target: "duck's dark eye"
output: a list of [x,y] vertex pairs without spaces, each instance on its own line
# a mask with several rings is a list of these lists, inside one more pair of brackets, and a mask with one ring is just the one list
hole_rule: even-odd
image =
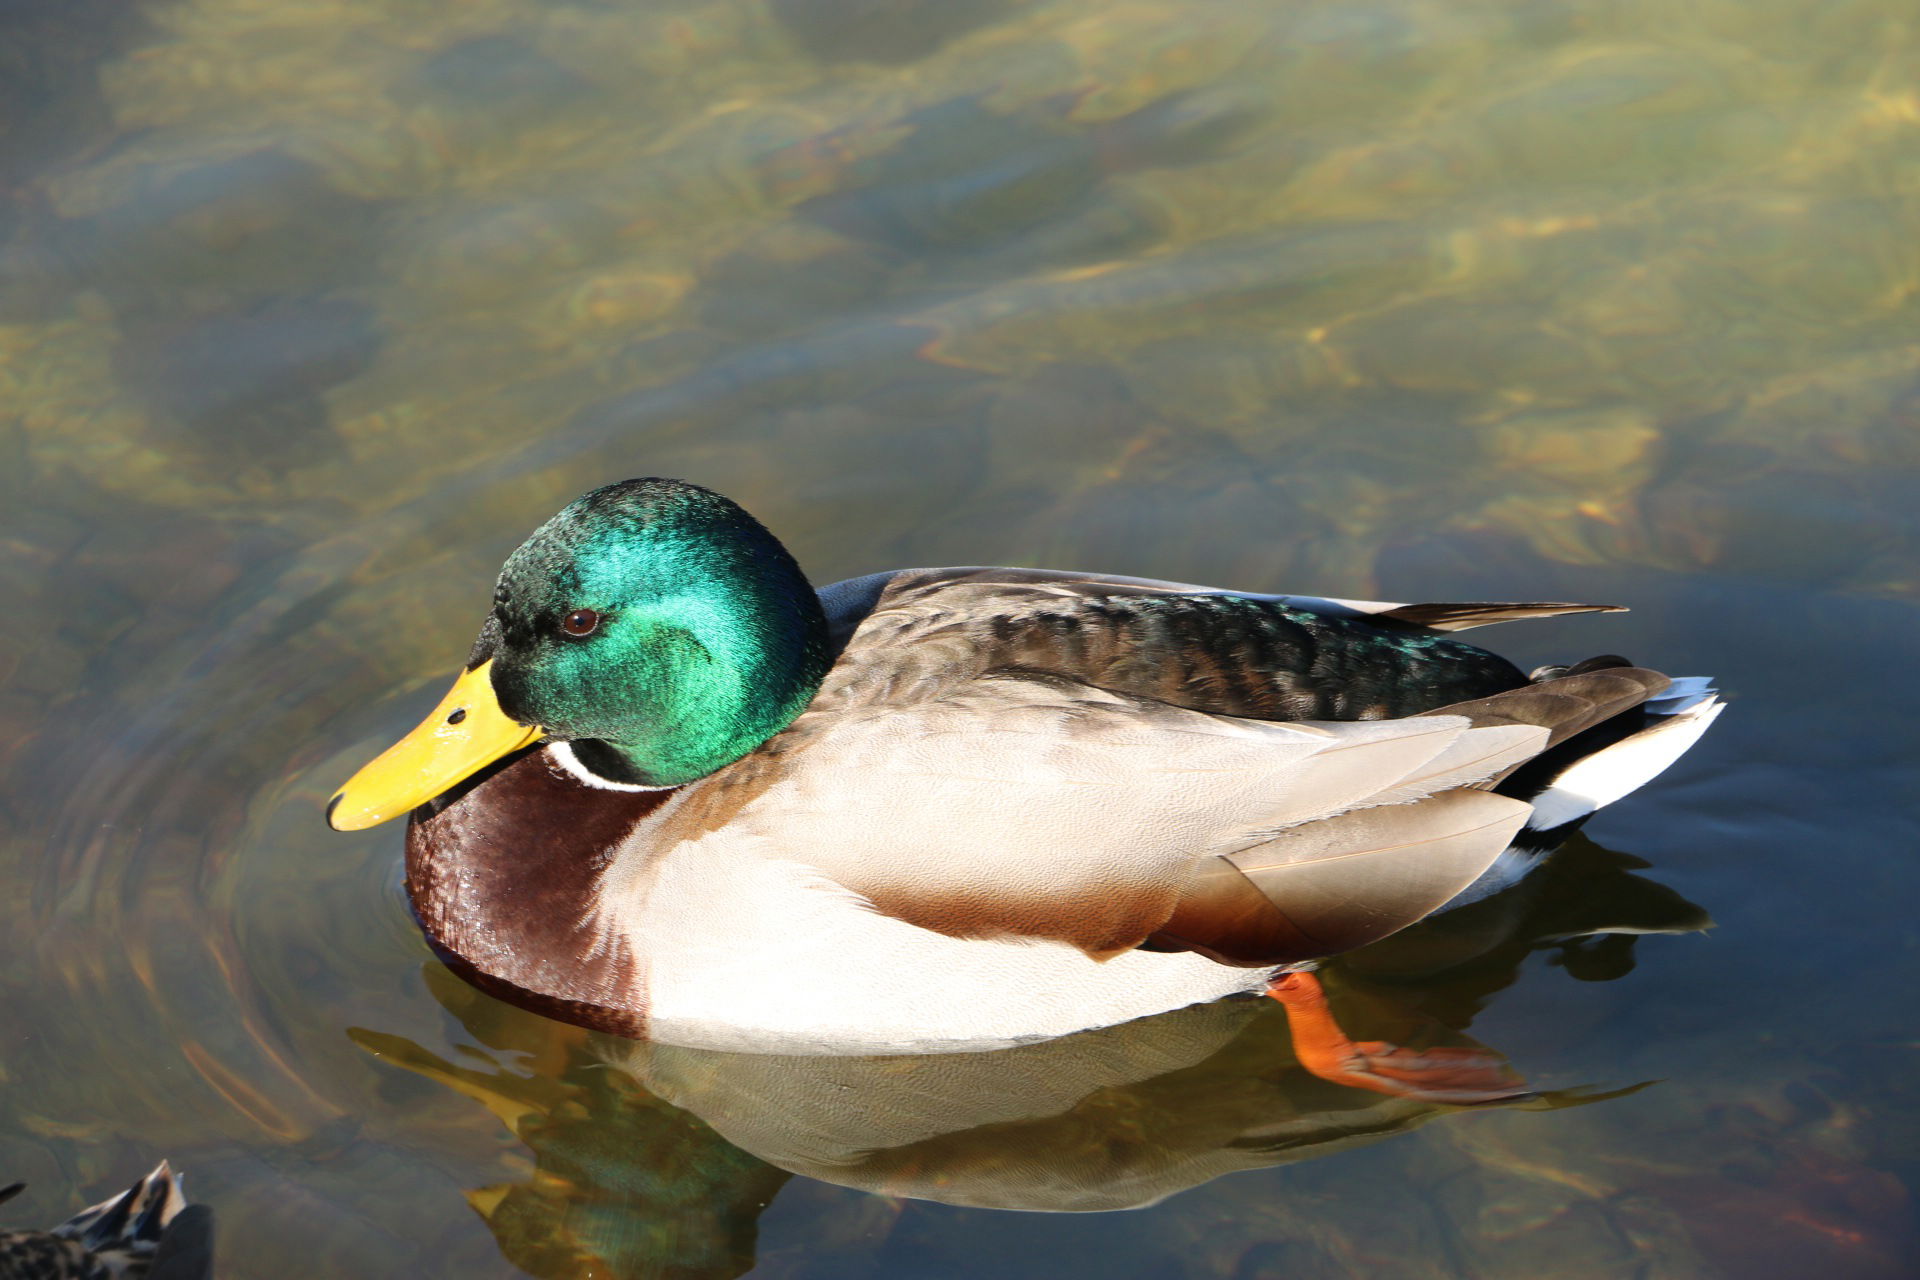
[[568,636],[584,637],[593,633],[599,624],[601,615],[596,611],[589,609],[579,609],[568,614],[562,619],[561,628]]

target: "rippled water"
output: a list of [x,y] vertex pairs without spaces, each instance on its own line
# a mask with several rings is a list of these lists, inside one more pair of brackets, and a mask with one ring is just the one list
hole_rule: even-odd
[[[31,1183],[7,1220],[54,1219],[168,1155],[219,1213],[225,1275],[977,1277],[1897,1277],[1918,1271],[1914,740],[1920,457],[1920,22],[1894,0],[1126,2],[814,0],[420,4],[394,0],[25,0],[0,10],[0,1082],[0,1180]],[[592,485],[634,474],[685,475],[759,513],[821,582],[898,564],[1032,563],[1385,599],[1598,599],[1636,610],[1489,633],[1522,663],[1606,651],[1719,679],[1733,706],[1703,745],[1650,791],[1604,814],[1525,894],[1435,923],[1329,966],[1329,985],[1361,1034],[1471,1037],[1508,1054],[1546,1099],[1467,1114],[1325,1086],[1295,1068],[1279,1010],[1233,1003],[1001,1055],[807,1064],[629,1046],[513,1011],[467,989],[429,958],[398,891],[399,832],[328,833],[319,806],[348,770],[425,710],[465,650],[498,559],[553,508]]]

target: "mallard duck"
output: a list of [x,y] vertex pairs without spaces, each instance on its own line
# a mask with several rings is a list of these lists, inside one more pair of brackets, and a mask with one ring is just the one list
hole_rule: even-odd
[[[202,1280],[211,1274],[212,1215],[205,1206],[188,1205],[179,1178],[164,1161],[124,1192],[92,1206],[49,1231],[0,1231],[0,1280]],[[18,1194],[25,1184],[15,1183],[0,1189],[0,1204]]]
[[[583,1254],[652,1238],[627,1215],[597,1241],[573,1233],[609,1216],[582,1212],[583,1203],[646,1204],[649,1213],[688,1213],[687,1196],[736,1226],[749,1225],[780,1184],[763,1165],[880,1195],[1040,1213],[1141,1208],[1227,1172],[1291,1163],[1386,1139],[1454,1110],[1405,1097],[1345,1097],[1289,1068],[1288,1028],[1262,1016],[1261,1000],[1224,1000],[1014,1048],[916,1057],[783,1056],[698,1050],[646,1041],[589,1042],[479,996],[441,965],[425,966],[424,986],[487,1052],[450,1060],[402,1036],[357,1027],[347,1034],[386,1069],[405,1068],[484,1104],[529,1145],[540,1167],[560,1174],[470,1194],[511,1256],[547,1222]],[[1667,887],[1631,873],[1641,862],[1575,837],[1521,886],[1402,932],[1339,965],[1342,995],[1392,1019],[1425,1022],[1426,1035],[1455,1040],[1546,946],[1563,954],[1567,937],[1620,942],[1710,928],[1708,915]],[[1598,1102],[1618,1093],[1572,1090],[1529,1103],[1542,1110]],[[1411,982],[1421,994],[1418,1011],[1396,1004]]]
[[572,1022],[693,1047],[798,1053],[964,1052],[1044,1039],[1241,993],[1279,997],[1328,1075],[1380,1091],[1512,1095],[1517,1083],[1464,1064],[1341,1039],[1311,975],[1313,962],[1376,940],[1520,874],[1559,829],[1651,778],[1694,742],[1719,709],[1704,680],[1675,680],[1609,656],[1529,674],[1450,633],[1487,623],[1612,609],[1578,604],[1396,604],[1260,594],[1128,577],[1014,568],[906,569],[813,588],[775,536],[730,499],[683,481],[647,477],[606,486],[565,507],[507,559],[463,674],[418,729],[359,771],[327,805],[332,826],[355,831],[410,811],[407,886],[417,917],[434,943],[481,986]]

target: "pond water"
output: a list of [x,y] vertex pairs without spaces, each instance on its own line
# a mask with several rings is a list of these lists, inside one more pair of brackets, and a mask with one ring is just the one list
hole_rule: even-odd
[[[1920,21],[1899,0],[1296,0],[666,0],[646,5],[518,0],[24,0],[0,14],[0,1180],[30,1183],[7,1221],[54,1220],[167,1156],[218,1214],[225,1276],[862,1277],[1896,1277],[1920,1273],[1916,739],[1920,572]],[[761,516],[820,582],[903,564],[1029,564],[1391,600],[1596,599],[1634,610],[1480,633],[1523,664],[1610,651],[1720,681],[1730,712],[1667,777],[1602,816],[1526,891],[1330,964],[1327,985],[1363,1035],[1437,1027],[1504,1052],[1546,1097],[1477,1111],[1418,1106],[1316,1082],[1295,1067],[1280,1009],[1234,1002],[1002,1055],[809,1063],[650,1048],[586,1034],[480,996],[432,960],[399,889],[400,830],[330,833],[320,808],[348,771],[424,713],[467,648],[499,560],[542,518],[588,487],[646,473],[710,484]]]

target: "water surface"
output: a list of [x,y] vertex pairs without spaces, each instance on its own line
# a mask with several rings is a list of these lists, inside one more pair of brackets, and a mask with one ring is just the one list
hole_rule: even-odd
[[[383,0],[40,0],[0,15],[0,938],[0,1180],[31,1183],[16,1216],[53,1220],[168,1155],[219,1213],[226,1275],[889,1277],[1898,1277],[1920,1270],[1916,991],[1915,635],[1920,616],[1920,24],[1893,0],[1322,2],[681,0],[644,6]],[[1362,1034],[1469,1038],[1507,1053],[1547,1101],[1472,1113],[1415,1107],[1312,1082],[1294,1066],[1278,1009],[1229,1004],[992,1062],[773,1065],[599,1040],[479,997],[431,961],[398,890],[399,831],[330,834],[318,814],[342,776],[426,710],[466,649],[500,558],[555,507],[594,485],[640,473],[683,476],[727,492],[769,523],[819,582],[902,564],[1030,563],[1349,597],[1617,600],[1635,611],[1483,633],[1522,664],[1607,651],[1720,681],[1733,706],[1705,742],[1656,786],[1604,815],[1528,895],[1331,965],[1328,982]]]

